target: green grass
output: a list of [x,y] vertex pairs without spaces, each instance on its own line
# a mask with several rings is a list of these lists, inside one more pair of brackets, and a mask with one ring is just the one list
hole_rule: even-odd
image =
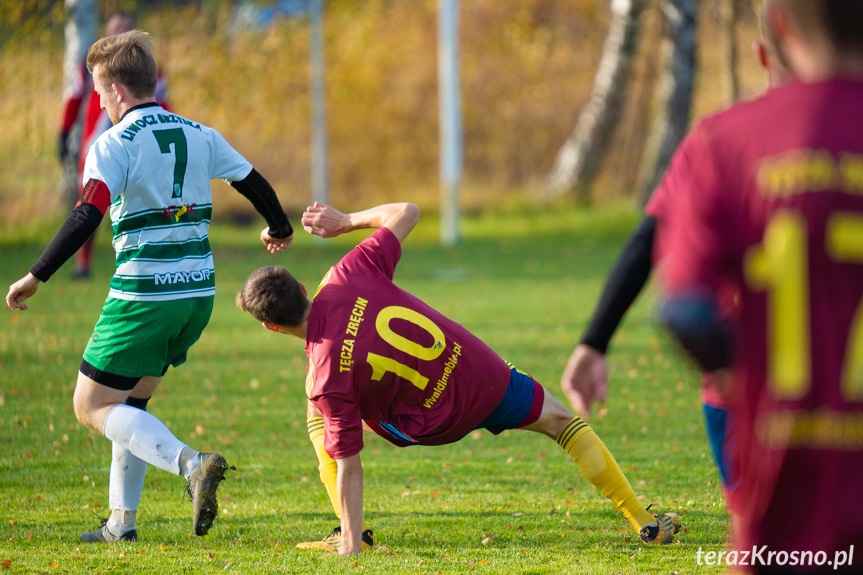
[[[106,228],[100,229],[92,282],[72,283],[68,264],[36,294],[27,313],[0,312],[0,562],[11,561],[4,573],[203,573],[525,573],[685,573],[720,572],[696,563],[696,551],[723,549],[728,517],[705,437],[698,393],[698,377],[653,322],[653,295],[639,299],[613,343],[610,358],[611,392],[605,415],[591,421],[646,504],[682,513],[685,528],[673,545],[655,549],[642,546],[610,502],[588,483],[556,444],[536,434],[512,431],[497,437],[478,431],[455,445],[398,449],[368,434],[364,451],[366,520],[378,539],[375,552],[348,560],[294,549],[296,542],[319,539],[337,524],[318,478],[314,453],[305,431],[304,356],[300,341],[268,332],[233,306],[233,296],[250,270],[274,262],[283,263],[311,287],[363,234],[327,241],[300,236],[291,251],[273,257],[256,244],[257,231],[215,224],[210,231],[217,263],[216,310],[208,328],[183,367],[168,372],[149,408],[193,448],[220,451],[238,468],[220,488],[221,514],[208,537],[191,536],[191,504],[183,500],[184,481],[151,467],[138,516],[140,543],[90,547],[77,543],[80,532],[98,525],[93,513],[106,515],[110,452],[108,441],[78,424],[70,407],[75,376],[82,352],[106,294],[113,263]],[[617,207],[594,211],[563,210],[529,217],[515,211],[464,222],[464,240],[454,250],[436,246],[437,222],[429,215],[407,242],[395,280],[480,336],[504,357],[543,382],[560,400],[559,375],[592,309],[610,266],[638,217],[631,210]],[[0,245],[1,279],[6,286],[25,273],[45,245],[4,239]]]

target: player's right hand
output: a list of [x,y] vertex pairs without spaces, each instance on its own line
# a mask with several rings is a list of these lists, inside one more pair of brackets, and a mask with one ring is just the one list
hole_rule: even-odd
[[9,292],[6,297],[6,302],[8,307],[13,310],[25,310],[29,309],[27,305],[22,302],[34,295],[38,288],[40,281],[30,273],[10,286]]
[[567,364],[561,380],[561,388],[568,399],[574,411],[584,420],[589,420],[593,402],[605,403],[607,398],[608,382],[608,373],[606,360],[603,354],[587,345],[579,344],[574,350]]

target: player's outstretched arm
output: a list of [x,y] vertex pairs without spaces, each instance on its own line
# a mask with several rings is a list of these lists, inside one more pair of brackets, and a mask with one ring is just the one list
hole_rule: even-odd
[[337,482],[341,515],[341,523],[342,543],[340,555],[359,555],[362,548],[363,508],[363,472],[360,455],[356,454],[350,457],[337,460],[338,470]]
[[8,307],[13,310],[25,310],[29,309],[27,305],[22,302],[34,295],[41,281],[30,272],[27,275],[11,285],[8,293],[6,297],[6,302]]
[[302,217],[302,224],[308,233],[325,238],[335,237],[358,229],[387,227],[401,243],[414,228],[419,219],[419,209],[416,205],[409,203],[394,203],[381,205],[365,210],[346,214],[326,204],[317,202],[308,207]]
[[242,180],[231,181],[231,186],[248,199],[259,213],[263,216],[268,225],[261,233],[260,238],[268,251],[273,254],[286,250],[293,242],[293,229],[283,209],[275,192],[267,180],[253,168],[248,176]]
[[27,310],[28,306],[22,302],[34,295],[40,283],[45,282],[92,236],[102,219],[105,212],[110,204],[110,194],[103,182],[91,178],[86,185],[78,203],[73,209],[43,253],[27,275],[11,286],[6,298],[7,305],[14,310]]

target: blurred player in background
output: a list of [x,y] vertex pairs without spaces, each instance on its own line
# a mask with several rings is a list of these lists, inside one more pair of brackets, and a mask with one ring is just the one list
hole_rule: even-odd
[[199,453],[179,441],[162,422],[146,411],[147,403],[169,367],[185,363],[188,349],[197,341],[211,316],[215,286],[213,259],[207,235],[212,211],[211,179],[222,178],[250,200],[269,225],[261,233],[261,240],[272,254],[287,248],[292,240],[292,228],[271,186],[217,131],[167,112],[156,102],[157,70],[152,54],[153,39],[144,32],[132,31],[98,40],[90,49],[86,60],[102,105],[115,125],[100,136],[88,151],[83,174],[87,182],[77,205],[28,275],[11,286],[5,301],[12,310],[27,310],[25,302],[92,234],[110,207],[117,267],[101,314],[86,348],[78,376],[73,402],[77,419],[113,442],[109,498],[111,513],[100,528],[81,535],[82,542],[111,542],[137,539],[136,516],[148,463],[187,479],[193,508],[195,534],[207,534],[217,513],[216,490],[228,465],[219,453]]
[[[71,93],[64,99],[62,120],[59,137],[59,156],[62,164],[73,163],[75,171],[74,201],[69,202],[72,206],[77,202],[84,185],[83,178],[84,164],[90,147],[96,139],[112,125],[111,121],[106,111],[101,108],[99,97],[96,92],[92,77],[86,65],[86,61],[82,61],[76,73],[75,80]],[[75,254],[75,269],[72,276],[77,279],[87,279],[90,275],[93,242],[95,236],[91,236]],[[135,28],[135,19],[129,14],[120,11],[109,18],[105,27],[105,37],[127,32]],[[170,110],[167,101],[166,82],[159,72],[155,95],[156,101],[166,110]],[[70,133],[80,119],[80,139],[70,148]]]
[[[666,254],[662,277],[667,300],[661,313],[668,327],[706,371],[732,368],[729,402],[735,430],[731,439],[738,474],[733,534],[738,551],[767,550],[749,563],[752,572],[863,572],[863,556],[852,548],[863,543],[863,500],[860,496],[860,479],[863,469],[863,145],[863,3],[858,0],[771,0],[765,12],[765,27],[793,81],[761,97],[701,121],[679,148],[674,162],[690,166],[671,205],[664,211],[659,237]],[[740,298],[738,319],[728,323],[721,313],[719,291],[732,284]],[[784,553],[784,562],[766,560],[767,552]]]
[[[570,357],[562,377],[561,386],[576,413],[589,420],[593,402],[606,403],[609,380],[606,356],[609,343],[626,312],[646,284],[655,262],[664,256],[660,247],[655,245],[656,230],[669,206],[673,206],[675,195],[681,192],[677,188],[691,166],[682,162],[674,162],[669,168],[664,178],[645,208],[645,216],[621,253],[607,280],[596,308],[587,329]],[[726,373],[704,373],[702,381],[701,399],[711,451],[718,468],[726,495],[730,495],[735,483],[732,478],[733,466],[728,448],[729,425],[726,399],[720,387]],[[754,45],[756,57],[768,73],[770,88],[779,87],[789,80],[787,71],[779,60],[770,35],[763,30],[761,40]],[[734,316],[736,295],[733,291],[724,293],[724,312],[730,316]],[[771,0],[763,0],[762,5],[762,22],[764,13]]]
[[363,515],[363,477],[361,459],[363,425],[398,446],[447,444],[457,441],[477,428],[497,433],[518,427],[551,437],[573,458],[586,478],[617,506],[645,543],[669,543],[680,524],[676,514],[652,516],[644,508],[611,454],[588,425],[555,400],[541,385],[500,358],[476,336],[393,283],[394,272],[401,255],[401,243],[419,220],[419,209],[411,204],[388,204],[349,215],[317,202],[302,215],[305,230],[321,237],[333,237],[364,227],[378,230],[329,270],[311,302],[304,287],[283,267],[272,266],[258,269],[248,277],[236,303],[270,330],[295,336],[305,341],[309,364],[305,392],[316,410],[310,410],[309,431],[319,457],[321,476],[342,525],[320,542],[300,545],[354,555],[373,544],[372,535],[365,527]]

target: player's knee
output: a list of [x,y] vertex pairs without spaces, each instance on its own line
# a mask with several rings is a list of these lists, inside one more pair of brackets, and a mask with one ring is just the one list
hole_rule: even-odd
[[549,395],[547,395],[545,401],[541,418],[543,421],[546,432],[551,437],[556,438],[560,433],[572,420],[574,416],[571,411],[562,404]]
[[81,390],[77,388],[73,396],[73,410],[78,421],[94,431],[102,432],[94,426],[94,418],[95,412],[92,408],[92,404]]

